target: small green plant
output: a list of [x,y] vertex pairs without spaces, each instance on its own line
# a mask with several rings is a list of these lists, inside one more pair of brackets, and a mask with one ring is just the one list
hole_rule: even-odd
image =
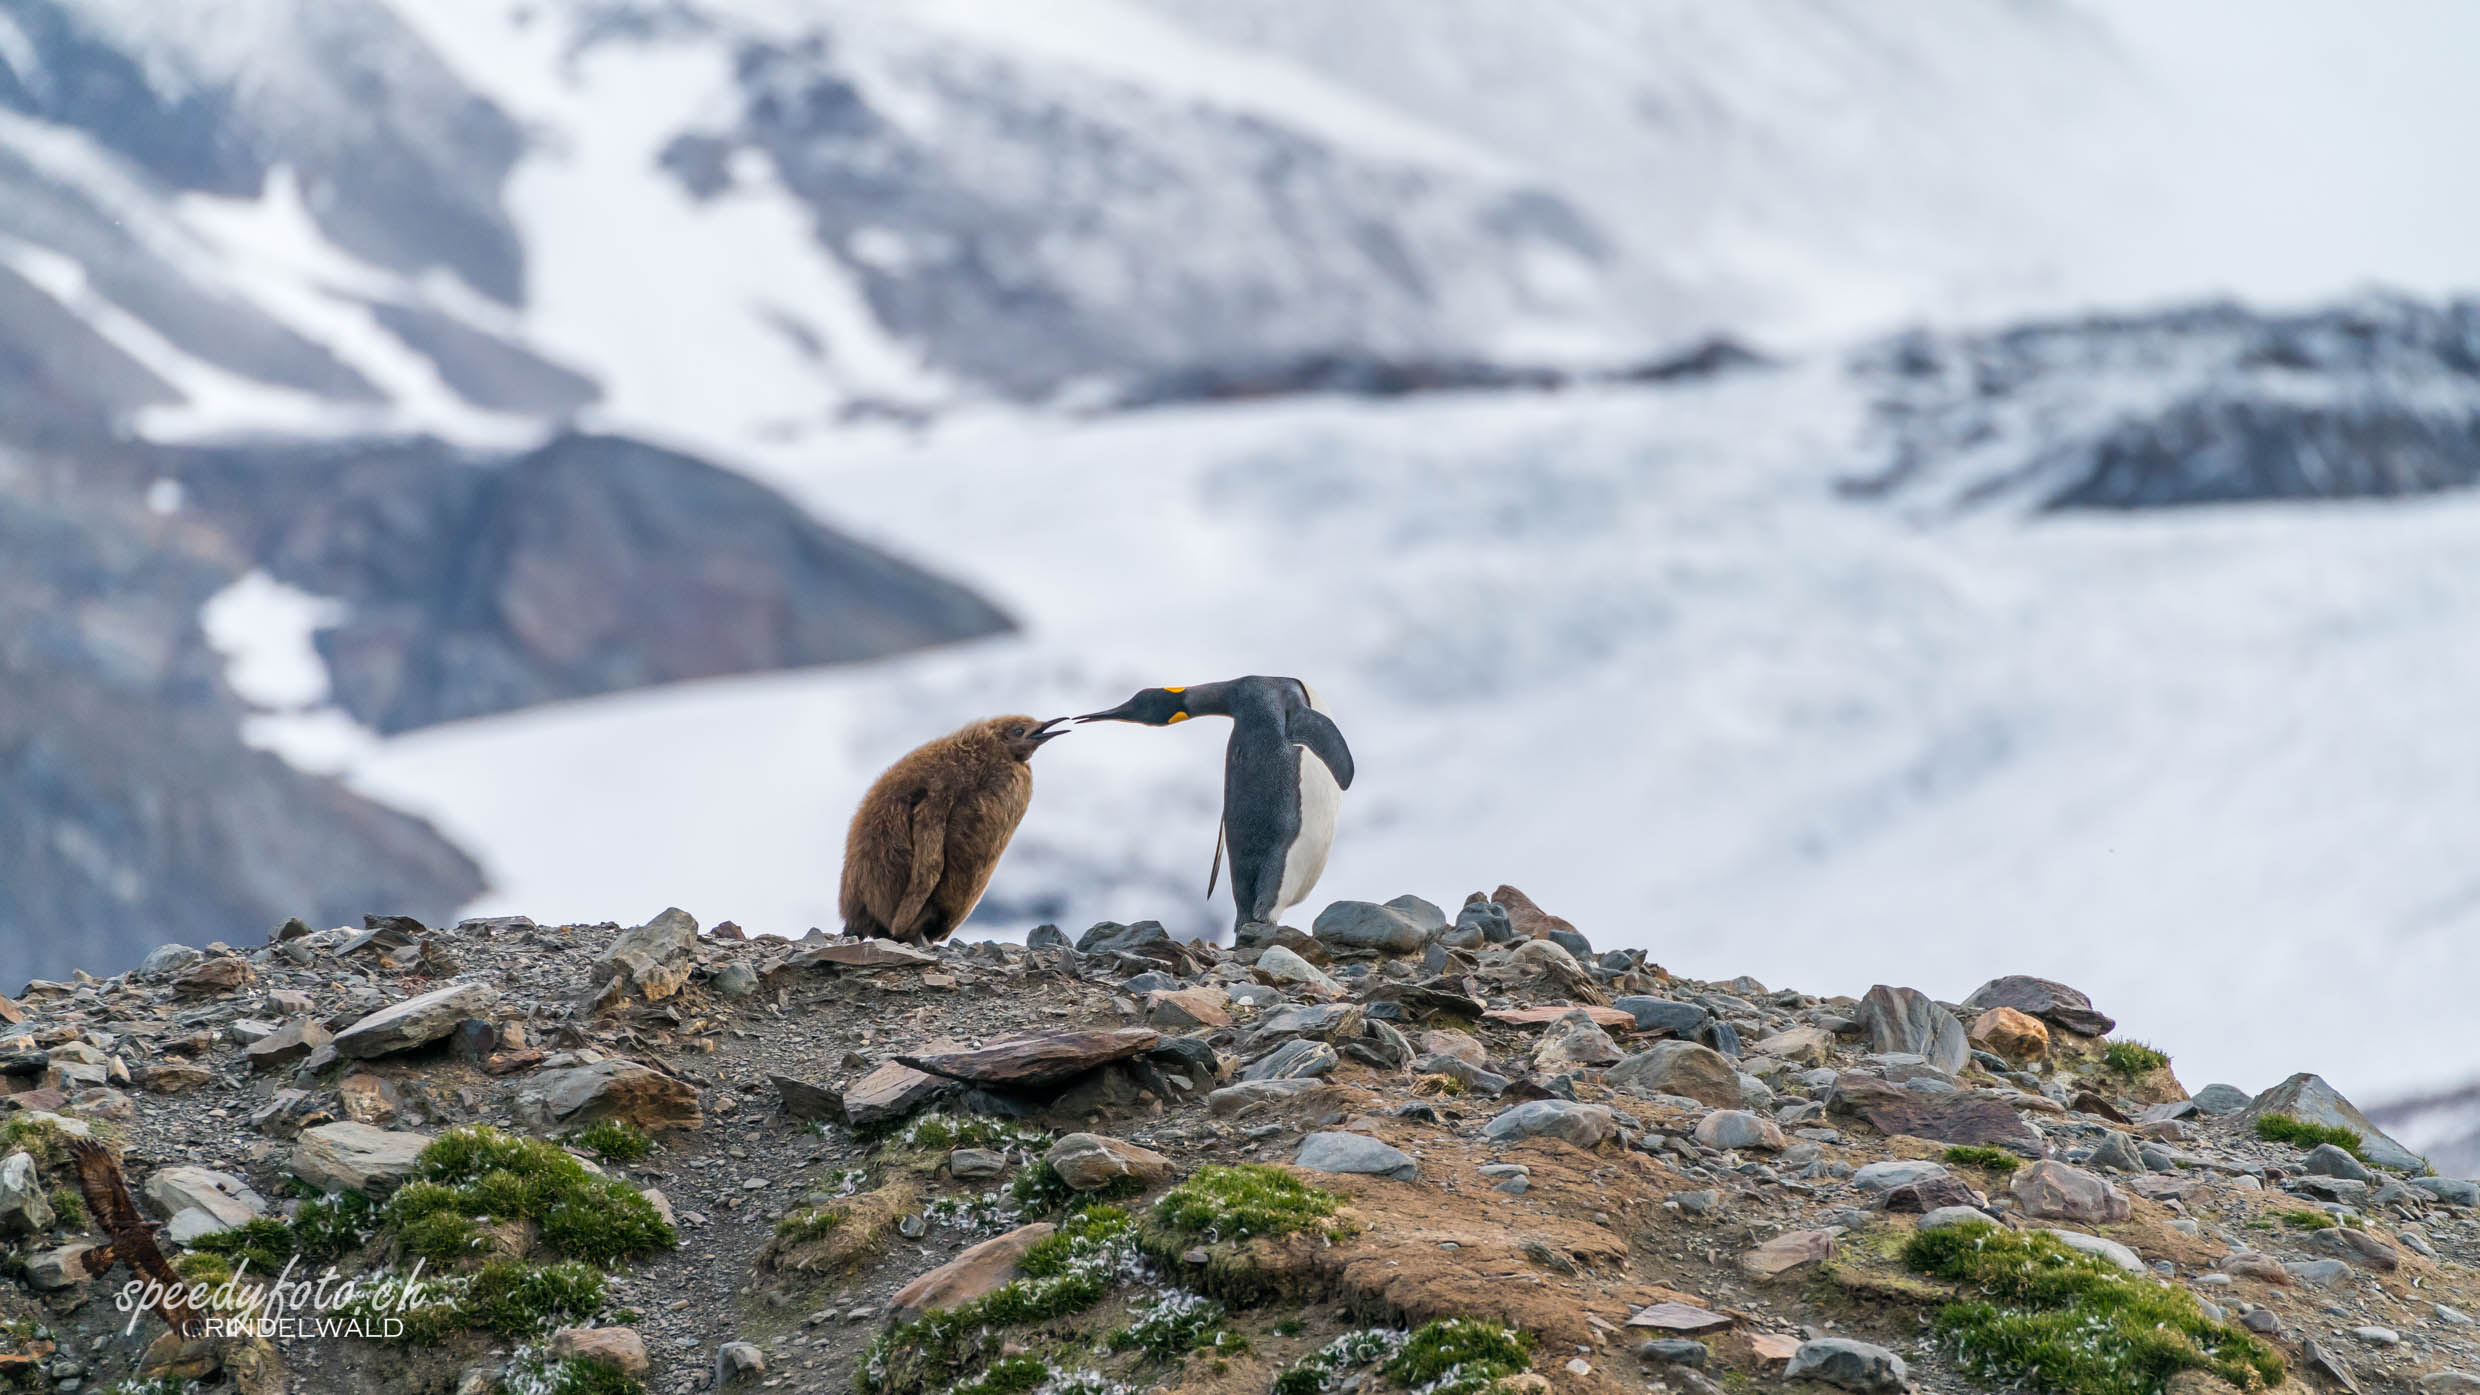
[[1947,1164],[1977,1167],[1996,1172],[2011,1172],[2021,1165],[2022,1159],[2010,1151],[1986,1146],[1962,1145],[1948,1148],[1942,1158]]
[[1177,1290],[1165,1293],[1147,1306],[1130,1312],[1131,1323],[1109,1334],[1108,1345],[1115,1351],[1139,1351],[1155,1362],[1175,1361],[1203,1347],[1223,1356],[1247,1350],[1247,1338],[1223,1325],[1227,1310],[1219,1302]]
[[1328,1229],[1339,1200],[1331,1193],[1311,1187],[1281,1169],[1261,1164],[1203,1166],[1189,1181],[1165,1194],[1152,1208],[1153,1227],[1168,1236],[1228,1240],[1258,1235],[1281,1235],[1311,1228]]
[[864,1395],[903,1395],[964,1376],[995,1347],[1000,1330],[1071,1316],[1093,1308],[1140,1270],[1134,1223],[1125,1210],[1097,1203],[1066,1217],[1055,1232],[1030,1247],[1017,1266],[1021,1275],[981,1298],[927,1314],[889,1329],[870,1345],[855,1371],[855,1386]]
[[1285,1319],[1274,1324],[1272,1331],[1278,1337],[1289,1338],[1298,1335],[1305,1330],[1305,1324],[1296,1319]]
[[67,1229],[74,1230],[85,1229],[89,1220],[87,1208],[81,1193],[74,1187],[64,1185],[53,1188],[48,1194],[47,1199],[57,1218],[58,1224]]
[[980,1117],[961,1117],[940,1113],[920,1115],[896,1137],[903,1146],[927,1152],[942,1152],[960,1148],[981,1148],[999,1150],[1045,1148],[1053,1139],[1047,1132],[1022,1128],[1002,1120]]
[[2187,1292],[2122,1270],[2103,1258],[2078,1253],[2044,1232],[2011,1233],[1982,1222],[1915,1233],[1902,1252],[1909,1267],[1958,1284],[1979,1296],[1946,1305],[1933,1322],[1966,1371],[1996,1380],[2028,1383],[2068,1395],[2158,1395],[2173,1374],[2191,1369],[2204,1371],[2241,1390],[2277,1387],[2285,1377],[2281,1360],[2267,1345],[2233,1327],[2209,1320]]
[[1038,1159],[1017,1173],[1005,1191],[1005,1202],[1024,1217],[1041,1217],[1056,1213],[1077,1199],[1078,1194],[1071,1188],[1046,1159]]
[[612,1119],[597,1122],[574,1134],[570,1141],[609,1163],[635,1162],[646,1157],[653,1147],[653,1139],[642,1130],[621,1120]]
[[0,1158],[20,1150],[29,1152],[39,1169],[47,1172],[69,1163],[68,1139],[72,1135],[53,1117],[36,1118],[20,1115],[0,1123]]
[[249,1271],[264,1276],[280,1272],[301,1247],[292,1226],[281,1220],[270,1217],[258,1217],[236,1227],[199,1236],[190,1243],[192,1251],[217,1256],[233,1266],[246,1261]]
[[775,1232],[777,1236],[796,1243],[812,1241],[823,1237],[843,1225],[850,1217],[842,1208],[826,1207],[810,1207],[789,1212],[778,1221]]
[[2125,1076],[2137,1077],[2168,1066],[2171,1059],[2168,1054],[2141,1042],[2129,1040],[2112,1040],[2106,1043],[2101,1057],[2109,1068]]
[[582,1356],[553,1361],[538,1353],[528,1353],[515,1360],[500,1389],[529,1395],[644,1395],[645,1385],[615,1364],[601,1357]]
[[1476,1395],[1531,1367],[1532,1335],[1493,1322],[1458,1318],[1433,1321],[1414,1331],[1383,1368],[1385,1376],[1400,1388],[1424,1390],[1432,1395]]
[[1041,1387],[1051,1378],[1052,1373],[1047,1363],[1029,1354],[1002,1358],[994,1362],[975,1380],[951,1387],[948,1395],[1016,1395]]
[[1379,1361],[1390,1361],[1404,1348],[1408,1334],[1388,1329],[1370,1328],[1343,1333],[1318,1351],[1292,1364],[1278,1375],[1273,1385],[1273,1395],[1321,1395],[1335,1388],[1347,1373]]
[[[464,1220],[535,1221],[544,1244],[563,1256],[602,1266],[677,1245],[677,1233],[635,1187],[614,1179],[598,1177],[553,1143],[506,1134],[483,1125],[450,1129],[424,1149],[417,1163],[416,1176],[390,1198],[382,1213],[385,1227],[402,1235],[417,1221],[444,1216]],[[434,1220],[418,1236],[422,1241],[452,1249],[462,1232],[452,1221]]]
[[2262,1140],[2289,1144],[2304,1149],[2329,1144],[2340,1147],[2362,1161],[2366,1160],[2360,1136],[2350,1128],[2317,1124],[2280,1113],[2266,1113],[2258,1117],[2254,1126],[2256,1134]]
[[2318,1211],[2300,1209],[2283,1211],[2278,1215],[2281,1223],[2292,1228],[2311,1231],[2336,1228],[2337,1222],[2331,1215]]

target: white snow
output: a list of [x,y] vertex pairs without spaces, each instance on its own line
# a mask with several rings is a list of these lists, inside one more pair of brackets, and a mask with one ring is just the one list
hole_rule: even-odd
[[[2058,976],[2179,1057],[2183,1079],[2260,1087],[2305,1068],[2363,1097],[2480,1072],[2461,998],[2480,966],[2480,891],[2467,851],[2480,831],[2480,739],[2460,708],[2480,676],[2468,624],[2480,608],[2480,499],[2027,522],[2011,512],[1933,526],[1834,499],[1858,405],[1824,367],[1676,391],[1274,406],[1081,424],[984,416],[908,444],[886,437],[779,476],[786,488],[876,526],[883,540],[1009,600],[1028,635],[864,668],[699,685],[471,723],[387,742],[352,773],[358,787],[427,814],[493,863],[488,909],[622,921],[674,902],[762,931],[830,925],[843,821],[869,777],[909,746],[980,715],[1092,711],[1142,686],[1265,672],[1308,677],[1333,707],[1360,765],[1326,876],[1308,903],[1416,892],[1443,904],[1508,880],[1608,945],[1644,945],[1674,970],[1833,993],[1904,982],[1950,1000],[2007,971]],[[1063,923],[1156,916],[1184,931],[1229,923],[1200,897],[1212,844],[1222,729],[1207,720],[1163,730],[1087,728],[1037,758],[1037,798],[974,932],[1020,934],[1046,897]]]
[[329,676],[313,642],[317,631],[340,624],[348,613],[342,602],[308,593],[254,569],[210,598],[200,612],[200,624],[210,646],[226,660],[226,679],[236,694],[258,708],[284,712],[322,704],[329,694]]

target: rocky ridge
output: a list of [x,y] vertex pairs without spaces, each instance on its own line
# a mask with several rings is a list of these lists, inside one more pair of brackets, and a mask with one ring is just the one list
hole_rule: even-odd
[[[2480,1387],[2480,1184],[2437,1177],[2312,1074],[2253,1095],[2218,1083],[2189,1094],[2160,1052],[2106,1038],[2114,1023],[2072,987],[2017,975],[1950,1005],[1893,983],[1838,997],[1676,977],[1636,950],[1596,951],[1583,931],[1503,886],[1448,913],[1416,897],[1328,906],[1309,931],[1260,926],[1235,949],[1179,940],[1152,922],[940,947],[743,937],[673,909],[635,929],[495,919],[435,930],[399,916],[327,931],[290,921],[258,948],[163,946],[128,973],[32,983],[0,1004],[0,1386],[76,1392],[165,1377],[248,1391],[704,1390],[1021,1391],[1735,1390],[1818,1385],[1854,1390],[2318,1388],[2450,1392]],[[426,1258],[465,1294],[403,1342],[354,1337],[182,1340],[113,1309],[132,1249],[82,1205],[68,1141],[101,1139],[184,1276],[297,1255],[370,1279]],[[1978,1334],[2053,1315],[1957,1301],[2000,1291],[1975,1258],[2001,1252],[2069,1277],[2092,1302],[2143,1302],[2156,1341],[2126,1370],[2063,1363],[2028,1372]]]

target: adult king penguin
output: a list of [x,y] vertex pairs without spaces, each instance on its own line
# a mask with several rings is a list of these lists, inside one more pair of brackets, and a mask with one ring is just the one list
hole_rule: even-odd
[[1307,896],[1322,874],[1331,846],[1341,791],[1351,786],[1354,769],[1349,747],[1314,692],[1297,678],[1252,676],[1223,682],[1142,690],[1119,707],[1078,717],[1078,722],[1121,721],[1162,727],[1200,716],[1228,716],[1234,723],[1227,747],[1224,801],[1216,867],[1228,847],[1237,927],[1273,922]]

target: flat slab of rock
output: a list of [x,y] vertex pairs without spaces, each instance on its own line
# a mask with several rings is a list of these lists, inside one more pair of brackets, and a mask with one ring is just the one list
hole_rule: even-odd
[[542,1125],[564,1124],[585,1125],[605,1120],[620,1120],[650,1132],[699,1126],[703,1120],[695,1089],[686,1082],[626,1059],[612,1059],[546,1072],[529,1081],[516,1100],[516,1112]]
[[1851,1183],[1865,1191],[1886,1192],[1905,1186],[1946,1177],[1950,1175],[1942,1164],[1924,1160],[1886,1160],[1862,1166],[1849,1179]]
[[1491,1010],[1482,1014],[1484,1019],[1514,1026],[1542,1026],[1557,1022],[1571,1012],[1583,1011],[1598,1026],[1606,1030],[1634,1031],[1638,1020],[1630,1013],[1619,1008],[1594,1005],[1540,1005],[1517,1008]]
[[1011,1279],[1022,1257],[1037,1243],[1054,1232],[1054,1225],[1044,1222],[1028,1225],[970,1247],[947,1263],[912,1280],[892,1298],[893,1315],[899,1322],[921,1313],[953,1307],[987,1295]]
[[954,1088],[952,1082],[890,1060],[878,1066],[841,1093],[840,1105],[845,1121],[856,1126],[865,1126],[903,1118]]
[[1760,1280],[1771,1280],[1796,1268],[1821,1262],[1830,1257],[1835,1247],[1837,1232],[1827,1229],[1810,1229],[1789,1232],[1773,1237],[1742,1254],[1738,1262],[1743,1271]]
[[2040,1135],[2006,1102],[1989,1096],[1957,1093],[1928,1094],[1895,1086],[1874,1077],[1852,1072],[1839,1077],[1833,1089],[1828,1106],[1834,1111],[1858,1116],[1888,1136],[1905,1135],[1951,1144],[2001,1147],[2037,1158],[2046,1150]]
[[1356,901],[1337,901],[1320,912],[1313,923],[1312,934],[1319,942],[1340,950],[1372,950],[1392,954],[1409,954],[1421,949],[1427,937],[1426,917],[1389,905]]
[[1295,1078],[1279,1080],[1246,1081],[1211,1091],[1207,1097],[1209,1112],[1217,1117],[1226,1117],[1244,1113],[1263,1106],[1279,1104],[1322,1087],[1323,1082],[1314,1078]]
[[789,955],[785,963],[794,968],[832,966],[848,968],[915,967],[935,967],[940,961],[934,952],[911,944],[883,938],[866,938],[857,940],[832,942],[800,949]]
[[2008,1190],[2028,1217],[2069,1220],[2087,1224],[2105,1224],[2126,1220],[2131,1213],[2131,1205],[2125,1195],[2099,1175],[2050,1159],[2017,1170],[2010,1178]]
[[1185,1031],[1197,1028],[1217,1028],[1231,1025],[1230,995],[1221,988],[1203,986],[1183,989],[1156,990],[1146,994],[1143,1003],[1148,1025],[1168,1031]]
[[1663,1301],[1638,1310],[1626,1322],[1627,1327],[1690,1335],[1702,1335],[1729,1329],[1735,1322],[1731,1317],[1683,1302]]
[[1303,1139],[1293,1166],[1320,1172],[1384,1176],[1405,1182],[1417,1179],[1418,1164],[1409,1155],[1377,1139],[1350,1132],[1332,1131],[1311,1134]]
[[236,1227],[266,1213],[266,1200],[238,1176],[202,1167],[181,1165],[156,1169],[141,1186],[141,1195],[168,1221],[167,1232],[177,1241],[185,1244],[200,1234]]
[[463,1020],[485,1016],[500,994],[491,983],[477,981],[449,985],[370,1014],[335,1036],[331,1044],[341,1058],[367,1059],[412,1049],[446,1037]]
[[978,1049],[921,1057],[897,1056],[899,1063],[931,1075],[1002,1088],[1028,1088],[1067,1081],[1099,1066],[1151,1051],[1162,1042],[1162,1033],[1149,1028],[1122,1028],[1022,1037]]
[[410,1176],[423,1149],[432,1141],[428,1134],[383,1129],[342,1120],[302,1130],[288,1166],[295,1176],[324,1192],[357,1192],[375,1198],[386,1196]]
[[274,1071],[308,1058],[320,1047],[331,1044],[331,1034],[316,1020],[301,1016],[244,1047],[245,1058],[254,1072]]
[[2007,975],[1984,984],[1961,1004],[1974,1011],[2006,1006],[2074,1034],[2091,1037],[2105,1036],[2115,1028],[2115,1020],[2094,1009],[2087,995],[2062,983],[2027,975]]
[[1332,1047],[1323,1042],[1307,1038],[1296,1038],[1280,1045],[1243,1069],[1239,1077],[1242,1082],[1262,1082],[1302,1079],[1326,1075],[1338,1067],[1340,1059]]
[[1148,1188],[1170,1178],[1173,1163],[1161,1153],[1121,1139],[1089,1133],[1063,1135],[1048,1151],[1044,1158],[1070,1188],[1079,1191],[1093,1191],[1129,1179]]

